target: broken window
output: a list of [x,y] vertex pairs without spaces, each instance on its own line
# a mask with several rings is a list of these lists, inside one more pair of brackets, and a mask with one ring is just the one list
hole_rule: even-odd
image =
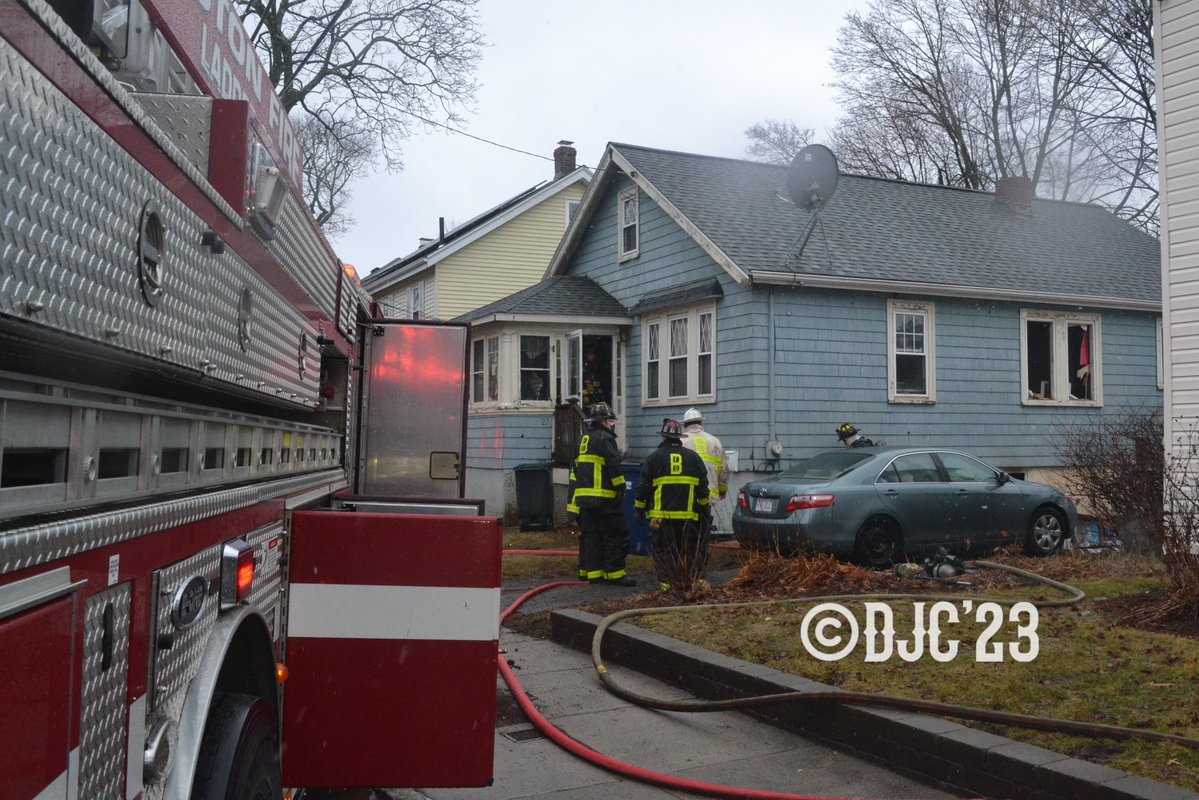
[[520,373],[521,401],[549,401],[549,336],[520,336]]
[[1101,401],[1099,377],[1098,317],[1084,317],[1024,312],[1023,317],[1022,343],[1023,351],[1025,402],[1096,403]]

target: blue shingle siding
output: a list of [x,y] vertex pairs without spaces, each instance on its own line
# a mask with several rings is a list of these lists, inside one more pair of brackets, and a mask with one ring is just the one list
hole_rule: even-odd
[[524,464],[549,464],[551,459],[552,435],[552,414],[548,411],[544,414],[523,412],[518,414],[489,414],[475,413],[468,416],[467,435],[467,468],[492,469],[509,469]]
[[[1054,442],[1062,428],[1141,408],[1160,408],[1162,399],[1156,384],[1156,313],[919,295],[895,298],[933,304],[935,311],[936,404],[890,403],[888,397],[888,295],[876,292],[738,284],[672,219],[641,191],[639,256],[617,261],[617,194],[634,184],[622,173],[606,184],[563,273],[590,277],[629,309],[645,295],[715,277],[725,296],[716,302],[716,403],[701,406],[709,428],[740,455],[741,470],[771,470],[837,445],[834,427],[851,420],[871,437],[889,444],[959,446],[1000,466],[1014,469],[1060,466]],[[794,210],[769,191],[780,168],[656,152],[640,152],[645,175],[744,268],[771,271],[806,271],[883,279],[913,279],[899,264],[926,252],[912,267],[924,281],[942,276],[948,284],[993,288],[995,263],[1003,265],[1005,290],[1063,291],[1057,269],[1076,265],[1096,243],[1108,256],[1093,285],[1078,286],[1079,293],[1138,299],[1154,295],[1155,272],[1140,280],[1155,244],[1101,210],[1040,200],[1031,218],[1008,219],[996,213],[993,196],[860,178],[844,181],[836,199],[862,205],[864,217],[843,208],[841,229],[831,229],[833,213],[805,250],[802,265],[786,257],[795,242]],[[1021,309],[1093,314],[1101,318],[1103,407],[1024,405],[1021,369]],[[641,408],[641,320],[629,330],[626,351],[626,415],[618,423],[626,433],[629,461],[640,461],[656,446],[662,417],[681,415],[687,406]],[[886,229],[888,202],[911,218],[929,217],[918,236],[911,227],[884,236],[862,226],[863,219]],[[786,447],[782,464],[765,459],[764,446],[771,432],[768,383],[773,362],[776,435]],[[964,280],[960,267],[963,236],[971,239],[971,249],[987,255]],[[769,351],[771,294],[773,298],[775,351]],[[933,256],[921,249],[927,240],[937,244]],[[779,230],[770,229],[771,213],[779,218]]]

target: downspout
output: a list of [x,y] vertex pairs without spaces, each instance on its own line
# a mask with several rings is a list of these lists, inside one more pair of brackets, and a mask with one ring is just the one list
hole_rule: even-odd
[[775,361],[776,357],[775,346],[775,287],[769,284],[768,289],[768,441],[776,441],[775,430]]

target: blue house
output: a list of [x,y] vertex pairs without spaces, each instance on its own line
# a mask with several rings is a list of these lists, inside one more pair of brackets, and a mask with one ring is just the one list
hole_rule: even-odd
[[[1062,427],[1161,403],[1160,243],[1097,206],[1039,199],[1027,179],[1003,179],[996,194],[841,174],[836,192],[818,215],[795,206],[784,191],[784,167],[611,143],[547,271],[547,282],[587,279],[607,311],[597,326],[583,314],[562,321],[551,295],[525,298],[521,318],[468,314],[479,339],[519,337],[539,318],[560,322],[548,343],[553,406],[585,408],[594,394],[613,403],[620,418],[618,432],[629,461],[640,462],[657,443],[661,420],[696,405],[734,458],[732,487],[838,444],[833,429],[847,420],[886,444],[958,446],[1016,474],[1050,482],[1061,468],[1053,440]],[[558,422],[549,417],[542,435],[551,442]],[[516,355],[508,370],[523,370]],[[474,416],[470,429],[484,433]]]

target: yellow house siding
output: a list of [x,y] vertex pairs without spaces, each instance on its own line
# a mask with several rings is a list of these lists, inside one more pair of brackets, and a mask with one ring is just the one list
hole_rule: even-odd
[[581,198],[585,187],[579,182],[570,186],[438,263],[436,292],[441,319],[450,319],[537,283],[541,278],[565,230],[567,200]]
[[437,314],[437,295],[433,271],[426,271],[417,276],[392,286],[374,296],[386,317],[403,319],[412,317],[409,305],[410,290],[418,283],[422,284],[422,307],[420,319],[434,319],[439,318]]

